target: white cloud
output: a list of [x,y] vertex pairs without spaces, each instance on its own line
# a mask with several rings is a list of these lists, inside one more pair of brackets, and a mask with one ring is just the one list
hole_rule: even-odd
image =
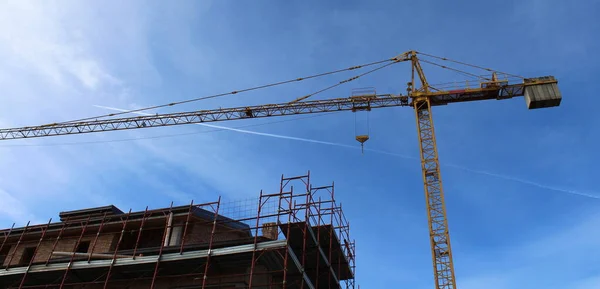
[[[0,63],[0,84],[3,89],[3,104],[0,108],[0,127],[9,127],[41,124],[107,113],[91,106],[97,103],[119,106],[127,106],[133,103],[143,106],[174,100],[174,96],[167,93],[168,100],[160,99],[155,93],[140,95],[148,87],[168,90],[178,84],[162,82],[163,78],[153,64],[151,49],[158,47],[165,57],[187,74],[201,77],[211,77],[206,73],[208,64],[192,63],[183,60],[206,61],[210,58],[218,58],[214,51],[202,51],[209,43],[197,46],[190,42],[188,30],[178,31],[182,27],[188,27],[191,19],[211,9],[205,2],[188,7],[166,8],[159,4],[147,6],[142,2],[83,4],[76,1],[59,2],[5,1],[0,4],[0,58],[7,60]],[[4,227],[16,220],[20,223],[27,219],[43,218],[55,215],[58,211],[114,203],[123,207],[138,206],[139,194],[147,197],[146,203],[158,202],[157,206],[166,206],[171,199],[187,203],[190,198],[209,197],[216,199],[218,193],[255,197],[264,180],[276,180],[279,173],[269,176],[261,166],[240,160],[247,158],[238,145],[226,143],[225,136],[196,136],[171,140],[153,140],[80,146],[18,147],[2,147],[2,145],[35,144],[59,142],[89,141],[165,133],[157,128],[151,132],[147,130],[84,135],[0,142],[0,191],[5,202],[0,207],[0,227]],[[198,180],[220,191],[212,191],[199,186],[195,191],[182,191],[181,186],[163,175],[172,171],[188,176],[188,183]],[[149,34],[155,19],[160,25],[162,38]],[[170,134],[188,128],[167,128]],[[250,186],[248,180],[257,180]],[[197,142],[191,145],[186,140]],[[139,193],[138,188],[147,190]]]
[[94,89],[103,84],[115,83],[116,79],[103,69],[90,53],[90,48],[84,37],[83,32],[74,27],[66,27],[62,24],[65,18],[73,16],[67,9],[60,9],[58,5],[42,5],[28,1],[6,1],[1,4],[0,11],[0,43],[4,43],[3,50],[12,56],[10,62],[14,67],[32,69],[45,76],[55,84],[66,85],[70,78],[75,78],[82,85],[90,89]]
[[[96,8],[80,6],[75,2],[64,2],[58,3],[25,1],[5,1],[0,4],[0,56],[3,60],[0,64],[0,81],[3,104],[0,108],[0,123],[2,127],[39,124],[97,114],[88,104],[98,98],[114,101],[125,101],[134,96],[126,93],[131,89],[125,86],[128,81],[117,78],[109,69],[113,64],[110,59],[105,59],[100,55],[104,47],[94,45],[101,41],[111,42],[116,38],[94,39],[94,35],[105,27],[112,27],[105,22],[86,23],[88,17]],[[99,178],[99,174],[112,174],[111,169],[125,173],[133,169],[123,165],[124,162],[109,161],[122,159],[129,150],[113,146],[108,149],[97,147],[91,150],[81,147],[29,147],[23,148],[1,147],[0,188],[3,200],[0,209],[0,221],[24,223],[24,219],[44,218],[68,207],[99,205],[111,200],[101,194],[106,185]],[[0,146],[49,142],[45,139],[1,142]],[[77,137],[89,140],[103,138],[102,134]],[[133,45],[120,47],[126,51],[137,46]],[[127,21],[137,21],[130,14]],[[113,24],[125,19],[114,19]],[[124,7],[112,7],[116,11]]]

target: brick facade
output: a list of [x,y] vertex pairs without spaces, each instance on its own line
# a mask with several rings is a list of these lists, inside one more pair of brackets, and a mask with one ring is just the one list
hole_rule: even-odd
[[[10,265],[12,267],[16,266],[27,265],[22,263],[23,254],[26,252],[27,248],[35,248],[39,242],[35,242],[24,242],[16,246],[11,246],[3,265],[4,266]],[[47,261],[51,257],[52,249],[56,240],[56,236],[50,237],[40,243],[34,258],[33,263],[42,263]],[[111,251],[112,247],[116,240],[117,237],[114,233],[100,234],[93,249],[93,253],[106,253]],[[68,237],[66,238],[62,238],[56,245],[54,252],[73,252],[79,237]],[[91,236],[83,236],[81,243],[89,242],[89,249],[85,252],[88,253],[92,248],[96,236],[95,234]],[[52,256],[56,258],[60,256]],[[12,260],[10,259],[12,255]]]
[[[186,244],[196,244],[209,243],[212,229],[212,224],[207,223],[205,224],[194,224],[188,228],[188,232],[186,238]],[[238,230],[217,226],[215,233],[213,237],[213,242],[227,241],[232,240],[248,237],[248,233]]]
[[[171,216],[167,211],[154,214],[151,218],[145,219],[142,227],[143,215],[138,214],[135,218],[128,218],[126,229],[122,232],[124,218],[113,218],[111,222],[104,223],[101,233],[97,234],[101,222],[98,218],[93,223],[86,227],[84,236],[80,238],[85,222],[76,221],[65,226],[64,223],[55,223],[46,233],[40,243],[42,229],[28,229],[24,235],[20,231],[10,236],[0,254],[5,256],[4,261],[0,255],[0,267],[17,268],[27,266],[31,261],[34,265],[48,262],[66,263],[70,260],[72,252],[84,253],[106,254],[112,257],[119,242],[118,255],[130,256],[137,245],[137,256],[147,256],[157,254],[161,245],[177,247],[183,242],[187,245],[197,245],[208,244],[211,240],[216,243],[243,239],[247,242],[251,237],[249,226],[224,218],[218,221],[213,235],[213,218],[202,214],[188,214],[180,210]],[[215,266],[209,269],[209,275],[214,276],[208,283],[220,283],[222,288],[244,288],[248,286],[248,277],[250,261],[239,259],[239,267],[222,269]],[[155,288],[174,288],[203,285],[201,278],[172,278],[164,276],[156,279]],[[253,288],[279,288],[275,286],[267,286],[271,281],[272,276],[260,273],[266,270],[257,264],[254,273]],[[127,288],[148,288],[151,281],[142,279],[134,283],[128,282]],[[122,288],[118,280],[114,280],[108,287],[112,288]],[[103,288],[103,284],[86,284],[85,288]],[[265,232],[276,235],[277,229],[268,227]],[[78,255],[74,260],[79,261],[87,259],[86,255]],[[170,232],[171,236],[164,240],[166,232]],[[94,256],[91,260],[96,260],[105,256]],[[231,274],[226,280],[220,276]],[[170,220],[172,223],[170,228],[166,227]],[[83,288],[76,285],[68,288]],[[4,241],[0,235],[0,244]],[[121,233],[123,234],[119,244]],[[59,234],[61,238],[57,241]]]
[[[88,250],[77,252],[84,253],[113,253],[119,238],[120,232],[105,230],[99,235],[95,244],[96,234],[96,229],[89,228],[85,236],[81,239],[81,243],[88,243]],[[186,231],[185,244],[204,244],[210,241],[213,224],[209,221],[192,218]],[[147,223],[144,228],[138,244],[138,249],[160,247],[166,224],[166,215],[164,221],[155,221],[151,226]],[[32,248],[37,246],[39,239],[20,243],[17,249],[16,244],[8,244],[10,249],[2,265],[11,267],[28,265],[28,261],[23,259],[23,254],[32,254]],[[65,256],[55,255],[51,256],[58,232],[56,231],[46,235],[38,248],[33,261],[35,263],[44,263],[50,258],[64,258]],[[213,237],[213,242],[229,241],[248,237],[248,231],[234,229],[218,224]],[[131,220],[132,229],[126,231],[119,247],[119,251],[133,249],[139,232],[139,227],[141,220]],[[69,236],[62,237],[54,248],[54,252],[75,252],[79,235],[72,228]],[[183,228],[185,221],[185,217],[179,217],[173,221],[171,232],[172,236],[169,245],[178,246],[182,240]]]

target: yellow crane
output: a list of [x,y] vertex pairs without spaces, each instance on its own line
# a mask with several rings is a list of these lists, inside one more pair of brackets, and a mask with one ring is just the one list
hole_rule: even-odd
[[[502,100],[524,95],[528,109],[533,109],[559,106],[562,98],[555,78],[551,76],[524,78],[498,72],[488,69],[414,51],[409,51],[393,58],[369,64],[388,63],[369,72],[358,75],[320,91],[320,92],[358,78],[364,75],[394,63],[410,61],[412,74],[407,86],[407,95],[365,93],[345,98],[337,98],[321,100],[305,100],[317,93],[310,94],[285,103],[204,110],[143,116],[114,118],[128,112],[111,114],[98,117],[31,127],[0,129],[0,140],[19,139],[133,129],[222,121],[341,111],[369,111],[375,108],[406,106],[414,108],[419,142],[422,173],[426,202],[435,285],[436,289],[455,289],[456,285],[451,246],[433,122],[431,111],[432,106],[479,100]],[[470,86],[468,82],[455,89],[446,89],[430,85],[420,63],[425,62],[455,71],[450,67],[419,59],[418,54],[445,61],[451,61],[492,72],[490,77],[477,76],[479,81],[471,82],[475,87]],[[232,94],[339,72],[331,72],[229,93]],[[368,140],[368,135],[357,135],[356,140],[362,144]],[[499,74],[519,79],[519,81],[511,81],[499,78]],[[349,67],[343,71],[357,69],[367,65]],[[421,83],[418,88],[415,83],[417,79]],[[215,96],[199,98],[194,100],[216,97]],[[172,103],[163,106],[171,106],[178,103]],[[455,70],[459,72],[469,74],[463,71]],[[113,118],[99,119],[111,116]]]

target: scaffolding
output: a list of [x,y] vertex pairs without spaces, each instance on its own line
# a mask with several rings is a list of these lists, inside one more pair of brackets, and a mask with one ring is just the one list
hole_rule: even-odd
[[335,201],[334,186],[312,187],[309,172],[304,176],[281,177],[279,193],[260,192],[258,199],[225,203],[220,197],[214,202],[176,206],[172,204],[167,208],[125,213],[112,206],[61,213],[61,222],[49,222],[43,225],[29,225],[0,231],[0,287],[5,288],[280,288],[324,288],[355,289],[355,242],[350,237],[350,228],[341,206]]

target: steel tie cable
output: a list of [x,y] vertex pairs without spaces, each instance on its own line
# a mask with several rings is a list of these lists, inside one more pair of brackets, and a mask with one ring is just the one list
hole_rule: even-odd
[[56,123],[52,123],[51,125],[72,123],[90,120],[96,120],[102,118],[115,116],[130,113],[160,108],[209,99],[229,95],[261,89],[305,80],[324,76],[362,68],[386,62],[396,60],[392,58],[364,64],[352,66],[348,68],[302,77],[292,79],[288,80],[244,89],[240,90],[201,97],[165,104],[146,107],[138,109],[130,110],[123,112],[107,114],[98,116],[79,119]]

